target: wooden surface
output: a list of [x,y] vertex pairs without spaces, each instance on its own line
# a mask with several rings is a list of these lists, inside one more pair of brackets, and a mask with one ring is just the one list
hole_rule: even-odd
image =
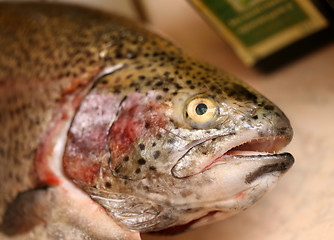
[[334,239],[334,44],[325,47],[269,75],[265,75],[245,67],[237,58],[233,52],[185,1],[146,0],[148,10],[153,26],[167,35],[189,53],[194,56],[207,61],[236,75],[256,88],[282,108],[291,121],[294,129],[294,138],[292,143],[285,149],[294,155],[296,162],[290,171],[283,177],[278,186],[253,207],[242,213],[229,219],[194,231],[171,237],[143,236],[144,240],[158,239],[163,240],[222,240],[251,240],[255,239],[278,240],[325,240]]

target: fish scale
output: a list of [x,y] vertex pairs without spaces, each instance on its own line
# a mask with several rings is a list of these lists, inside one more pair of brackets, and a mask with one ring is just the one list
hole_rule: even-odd
[[[279,178],[294,163],[291,154],[276,154],[292,139],[292,130],[288,120],[280,109],[251,87],[224,71],[189,56],[171,43],[126,20],[107,13],[70,5],[39,3],[0,3],[0,14],[0,123],[3,129],[0,133],[0,193],[0,229],[7,235],[25,236],[39,227],[47,235],[40,235],[41,239],[62,236],[67,238],[90,239],[113,239],[139,239],[138,232],[154,232],[173,233],[193,228],[207,222],[223,219],[249,207],[275,184]],[[200,111],[190,109],[193,101],[199,101],[204,108]],[[35,218],[28,219],[18,217],[25,211]]]

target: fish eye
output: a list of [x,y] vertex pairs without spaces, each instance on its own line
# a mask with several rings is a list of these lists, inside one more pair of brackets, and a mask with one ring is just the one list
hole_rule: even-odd
[[188,121],[192,127],[201,128],[209,126],[215,119],[217,115],[218,111],[218,107],[216,103],[211,97],[203,95],[199,95],[197,96],[192,98],[188,100],[188,102],[186,105],[185,116]]

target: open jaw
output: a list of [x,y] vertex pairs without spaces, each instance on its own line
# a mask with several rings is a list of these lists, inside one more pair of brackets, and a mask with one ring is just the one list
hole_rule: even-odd
[[[248,131],[243,134],[211,137],[207,139],[197,140],[197,144],[194,144],[177,162],[172,169],[172,174],[177,178],[181,178],[190,177],[206,171],[218,165],[224,164],[229,165],[245,162],[252,160],[258,162],[260,166],[266,165],[277,164],[257,172],[259,177],[260,172],[264,173],[268,172],[287,170],[293,163],[294,159],[289,153],[278,153],[290,142],[291,138],[290,134],[284,135],[271,135],[260,137],[256,131]],[[196,155],[192,155],[201,148],[208,152],[208,154]],[[206,150],[206,146],[210,146],[211,144],[215,144],[215,147],[210,150]],[[215,151],[211,153],[210,151]]]
[[267,137],[255,138],[248,141],[235,146],[224,152],[223,154],[219,153],[218,157],[216,157],[207,165],[199,172],[203,172],[217,165],[218,164],[222,164],[240,161],[268,160],[270,162],[266,165],[262,166],[252,173],[251,172],[245,180],[249,183],[255,180],[257,177],[270,172],[278,171],[282,172],[287,170],[293,165],[294,161],[293,156],[289,153],[279,153],[281,149],[287,145],[289,141],[285,136],[271,136]]

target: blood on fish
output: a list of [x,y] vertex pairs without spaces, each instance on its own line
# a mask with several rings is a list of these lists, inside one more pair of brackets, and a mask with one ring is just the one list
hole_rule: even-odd
[[163,115],[162,105],[159,105],[153,102],[150,102],[146,104],[139,100],[139,102],[136,96],[130,97],[125,101],[130,101],[130,104],[125,104],[125,107],[121,109],[117,119],[110,130],[109,137],[109,146],[111,150],[112,158],[112,167],[114,167],[123,159],[122,156],[126,155],[132,150],[134,145],[138,142],[138,139],[147,136],[151,137],[156,135],[160,129],[166,125],[167,123]]
[[111,93],[109,94],[102,94],[96,87],[85,99],[85,100],[81,105],[76,115],[68,134],[67,143],[65,150],[63,159],[65,172],[67,176],[82,184],[92,184],[97,177],[100,171],[101,163],[102,159],[109,158],[108,135],[110,126],[119,106],[120,97]]

